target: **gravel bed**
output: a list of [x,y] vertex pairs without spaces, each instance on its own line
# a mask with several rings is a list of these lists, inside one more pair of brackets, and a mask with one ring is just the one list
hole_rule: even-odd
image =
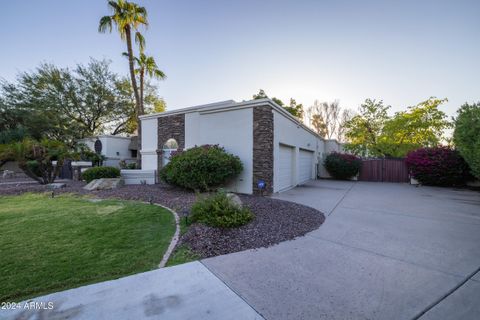
[[[244,250],[270,246],[280,242],[294,239],[318,228],[324,221],[324,215],[315,209],[302,205],[267,197],[244,195],[239,195],[244,205],[248,207],[254,213],[255,217],[253,221],[246,225],[238,228],[228,229],[215,228],[197,223],[190,225],[186,233],[182,235],[179,243],[188,245],[197,255],[203,258],[215,256]],[[181,189],[163,184],[151,185],[131,185],[112,190],[92,191],[86,191],[81,188],[86,184],[82,182],[68,182],[66,188],[54,190],[58,193],[72,193],[87,194],[100,198],[115,198],[128,200],[151,201],[164,205],[174,210],[182,217],[187,214],[196,197],[194,193]],[[0,186],[0,195],[15,195],[27,192],[52,192],[44,186],[37,184],[29,184],[27,185],[6,185]]]

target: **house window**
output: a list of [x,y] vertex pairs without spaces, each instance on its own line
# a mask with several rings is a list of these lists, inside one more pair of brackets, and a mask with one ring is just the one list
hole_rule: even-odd
[[171,155],[171,153],[177,150],[178,148],[178,144],[176,140],[172,138],[170,139],[168,139],[163,146],[162,155],[162,165],[164,166],[169,162]]
[[137,156],[137,150],[130,150],[131,152],[131,158],[136,158]]

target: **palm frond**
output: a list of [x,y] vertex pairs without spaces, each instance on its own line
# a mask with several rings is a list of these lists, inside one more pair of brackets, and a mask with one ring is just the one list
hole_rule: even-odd
[[141,53],[142,52],[143,52],[145,48],[146,43],[145,40],[144,36],[139,32],[137,31],[135,34],[135,41],[138,45]]
[[108,30],[110,33],[112,29],[112,17],[108,16],[104,16],[100,19],[99,24],[98,30],[100,33],[104,33]]

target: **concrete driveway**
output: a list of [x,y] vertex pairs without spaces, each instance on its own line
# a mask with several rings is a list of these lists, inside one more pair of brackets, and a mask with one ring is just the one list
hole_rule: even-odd
[[325,213],[327,217],[326,222],[317,230],[296,240],[282,243],[273,247],[236,253],[204,260],[203,264],[266,319],[480,319],[480,192],[427,187],[416,187],[404,184],[329,181],[319,179],[274,197],[311,206]]

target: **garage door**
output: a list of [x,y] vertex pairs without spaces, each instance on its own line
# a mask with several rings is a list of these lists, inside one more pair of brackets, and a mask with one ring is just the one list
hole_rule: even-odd
[[291,187],[293,184],[293,162],[294,148],[282,145],[280,145],[278,172],[278,187],[277,191],[279,191]]
[[312,179],[313,161],[313,157],[314,153],[310,151],[300,149],[299,152],[299,173],[298,177],[299,183],[303,183],[307,181]]

